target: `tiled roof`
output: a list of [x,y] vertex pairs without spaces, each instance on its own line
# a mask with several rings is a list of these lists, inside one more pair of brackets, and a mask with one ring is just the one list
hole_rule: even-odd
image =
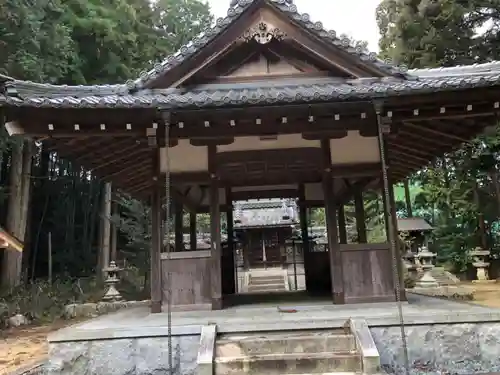
[[[266,81],[232,84],[213,84],[200,86],[193,90],[187,92],[176,89],[143,90],[133,94],[127,92],[123,85],[93,86],[58,86],[37,84],[20,81],[7,82],[8,95],[0,98],[0,103],[13,106],[96,108],[153,108],[170,109],[231,106],[321,102],[327,101],[366,100],[379,98],[455,90],[478,87],[500,86],[500,70],[481,71],[481,65],[474,68],[468,68],[471,73],[451,74],[452,68],[431,74],[431,70],[413,72],[414,79],[405,80],[393,78],[368,78],[349,80],[335,78],[325,79],[305,79]],[[479,73],[472,73],[476,69]]]
[[425,219],[421,218],[398,218],[397,223],[399,232],[420,231],[430,231],[433,229],[432,227]]
[[[140,89],[150,82],[169,71],[197,53],[211,42],[219,35],[223,33],[245,10],[258,0],[237,0],[231,2],[226,17],[217,19],[214,26],[206,30],[188,44],[180,48],[178,52],[169,56],[163,61],[150,70],[143,72],[137,80],[128,82],[129,88]],[[320,38],[336,46],[366,62],[370,63],[380,70],[392,75],[404,76],[406,69],[394,66],[389,62],[378,59],[376,53],[367,53],[360,48],[353,47],[348,39],[340,39],[335,31],[331,30],[326,30],[321,22],[313,22],[308,14],[301,14],[292,0],[267,0],[292,20],[313,33]]]
[[268,226],[287,226],[296,224],[298,216],[296,204],[293,200],[285,199],[271,199],[267,200],[255,200],[243,202],[237,202],[235,206],[235,228],[261,227]]

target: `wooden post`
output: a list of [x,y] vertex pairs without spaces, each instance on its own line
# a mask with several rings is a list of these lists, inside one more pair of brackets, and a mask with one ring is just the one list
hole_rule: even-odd
[[355,213],[356,219],[356,225],[358,237],[358,243],[367,243],[367,237],[365,217],[365,213],[363,197],[363,193],[361,190],[357,190],[354,194]]
[[391,211],[390,218],[391,224],[396,235],[396,247],[395,249],[397,262],[396,264],[398,272],[400,285],[401,286],[400,293],[400,297],[402,301],[407,301],[404,285],[404,277],[402,257],[401,244],[398,233],[398,226],[396,208],[394,192],[394,186],[392,183],[392,176],[389,169],[389,175],[390,187],[389,194],[391,206]]
[[339,241],[342,244],[347,244],[347,231],[346,224],[345,211],[345,207],[343,204],[339,206],[338,211]]
[[[110,261],[112,261],[116,262],[117,260],[117,226],[115,223],[111,222],[111,244]],[[112,215],[118,215],[119,211],[118,210],[118,206],[117,202],[112,201]]]
[[48,234],[48,281],[50,286],[52,283],[52,267],[53,263],[52,258],[52,236],[50,231]]
[[178,201],[174,201],[174,211],[175,216],[174,221],[175,243],[175,252],[179,252],[184,250],[183,231],[183,206],[182,202]]
[[[161,252],[163,241],[162,242],[163,235],[161,230],[162,226],[162,204],[165,191],[164,184],[166,179],[164,174],[161,173],[160,160],[161,162],[161,148],[166,146],[165,139],[166,127],[159,126],[155,134],[156,142],[152,151],[153,178],[151,192],[151,208],[152,222],[150,258],[150,274],[151,302],[151,313],[161,313],[162,309],[162,278],[161,274],[162,270]],[[168,112],[161,115],[167,124],[170,120]]]
[[312,280],[310,274],[315,271],[310,269],[310,242],[308,230],[308,216],[305,192],[305,188],[304,184],[300,184],[299,187],[298,196],[299,216],[301,233],[302,243],[302,251],[303,257],[305,278],[306,290],[310,292],[314,291],[315,285],[310,281]]
[[222,256],[223,264],[222,271],[223,287],[222,294],[236,294],[236,269],[234,254],[234,229],[233,206],[232,192],[230,187],[226,187],[225,192],[227,231],[227,245]]
[[110,259],[110,253],[111,231],[111,210],[112,190],[112,186],[110,182],[106,182],[104,186],[104,191],[102,212],[101,221],[103,228],[102,232],[101,255],[102,257],[101,272],[103,276],[103,280],[106,276],[103,269],[109,267]]
[[191,251],[195,251],[197,247],[197,213],[195,212],[190,212],[190,249]]
[[[382,113],[382,103],[375,103],[375,110],[377,114],[377,128],[380,159],[382,172],[381,175],[382,195],[384,206],[384,210],[387,238],[390,246],[392,267],[395,267],[396,272],[394,276],[399,276],[394,280],[395,296],[401,300],[406,300],[405,288],[404,289],[402,260],[397,229],[397,220],[395,208],[394,194],[388,155],[389,149],[387,146],[387,136],[390,131],[390,127],[385,126],[382,122],[381,111]],[[396,281],[399,281],[399,288],[396,288]]]
[[216,310],[222,309],[222,295],[221,272],[221,248],[220,215],[219,188],[219,183],[215,164],[216,146],[211,144],[208,148],[208,161],[210,176],[211,177],[209,190],[210,194],[210,221],[211,243],[211,253],[212,265],[210,278],[212,294],[212,308]]
[[162,305],[161,265],[161,211],[161,195],[162,185],[160,182],[161,177],[159,168],[160,160],[160,148],[155,148],[152,155],[155,176],[153,178],[151,201],[152,227],[152,231],[151,235],[152,239],[151,254],[150,252],[151,279],[150,283],[151,291],[151,313],[160,313]]
[[334,191],[334,180],[332,174],[330,145],[329,140],[322,140],[321,143],[323,154],[323,192],[325,200],[325,212],[328,236],[329,252],[330,272],[332,283],[333,302],[336,304],[344,304],[345,302],[343,279],[343,274],[342,259],[338,237],[336,205]]

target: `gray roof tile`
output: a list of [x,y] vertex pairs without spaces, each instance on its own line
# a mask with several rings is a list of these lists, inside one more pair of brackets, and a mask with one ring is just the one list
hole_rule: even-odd
[[12,106],[95,108],[152,108],[171,109],[231,106],[321,102],[326,101],[364,100],[389,97],[479,87],[500,86],[500,70],[467,75],[468,74],[423,77],[407,80],[392,78],[374,78],[351,80],[344,80],[336,78],[318,80],[314,79],[302,79],[234,84],[217,84],[205,85],[187,92],[176,89],[143,90],[133,94],[127,92],[123,85],[93,86],[59,86],[36,84],[19,81],[8,82],[12,94],[0,99],[0,101]]

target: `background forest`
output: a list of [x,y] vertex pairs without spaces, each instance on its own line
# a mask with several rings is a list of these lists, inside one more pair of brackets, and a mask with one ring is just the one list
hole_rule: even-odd
[[[134,78],[191,39],[213,21],[209,7],[199,0],[160,0],[153,2],[146,0],[45,0],[41,1],[5,0],[0,3],[0,74],[33,81],[68,85],[119,83]],[[53,276],[70,282],[96,274],[101,233],[100,218],[104,190],[102,184],[87,172],[63,159],[42,144],[7,137],[4,130],[0,128],[0,224],[26,242],[22,260],[3,255],[0,284],[7,289],[34,280],[46,280],[48,265],[48,237],[51,232]],[[416,215],[426,217],[436,228],[434,243],[441,262],[446,262],[459,270],[463,268],[467,249],[482,245],[497,251],[499,247],[500,187],[498,179],[500,134],[497,129],[436,161],[414,175],[396,191],[399,216]],[[477,63],[500,59],[500,0],[382,0],[376,15],[381,35],[380,56],[412,68],[446,66]],[[147,255],[148,209],[144,204],[123,196],[116,196],[122,216],[119,223],[118,249],[131,265],[147,273]],[[381,201],[374,191],[365,195],[365,203],[371,240],[377,240],[383,233]],[[312,225],[323,225],[321,210],[311,214]],[[410,198],[413,202],[413,213],[406,212],[406,193],[411,191]],[[346,207],[347,221],[353,223],[353,207]],[[199,218],[200,230],[204,230],[204,220]]]

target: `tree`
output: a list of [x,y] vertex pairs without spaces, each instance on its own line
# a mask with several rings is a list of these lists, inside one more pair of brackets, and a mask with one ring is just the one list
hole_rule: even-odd
[[[0,73],[22,79],[58,84],[98,84],[123,83],[127,80],[137,78],[142,70],[148,70],[210,24],[213,19],[206,4],[197,0],[172,1],[166,0],[151,2],[147,0],[112,0],[104,2],[96,0],[48,0],[27,2],[22,0],[6,0],[0,3]],[[63,159],[47,149],[45,144],[35,147],[30,140],[19,143],[34,150],[33,165],[16,175],[28,176],[32,198],[27,220],[21,226],[25,228],[27,242],[23,254],[25,267],[30,267],[32,277],[43,276],[47,267],[47,234],[52,231],[54,272],[74,277],[94,274],[97,256],[100,182],[87,171]],[[18,182],[10,176],[19,164],[16,158],[20,147],[13,137],[9,139],[1,127],[0,140],[0,198],[11,205],[7,211],[4,205],[0,205],[0,223],[8,222],[14,213],[23,211],[9,194],[8,186],[19,186]],[[12,273],[14,279],[10,284],[16,285],[20,278],[19,269]],[[12,261],[6,255],[3,267],[11,267]],[[0,90],[4,80],[0,75]]]
[[[459,150],[434,160],[432,165],[416,173],[412,179],[423,188],[417,195],[414,208],[417,214],[426,217],[436,228],[434,245],[441,261],[451,262],[459,269],[463,269],[467,257],[466,252],[473,247],[480,246],[497,249],[500,211],[498,171],[500,134],[497,123],[491,123],[495,129],[491,134],[482,136],[466,144]],[[391,58],[398,64],[405,64],[412,68],[419,68],[483,62],[496,58],[500,40],[498,32],[500,0],[469,0],[463,1],[441,0],[383,0],[377,10],[377,19],[381,34],[380,46],[382,55]],[[482,28],[482,33],[478,33],[478,28]]]

